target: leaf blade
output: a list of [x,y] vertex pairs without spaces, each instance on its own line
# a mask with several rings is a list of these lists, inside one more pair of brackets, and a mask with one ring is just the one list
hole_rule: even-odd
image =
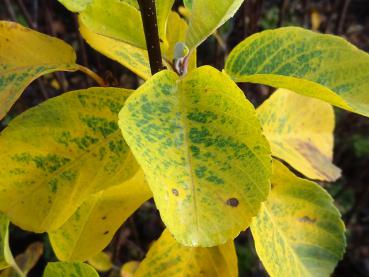
[[183,246],[176,241],[169,232],[168,230],[164,230],[164,231],[160,238],[153,244],[145,258],[140,264],[137,270],[134,274],[136,276],[161,276],[165,277],[185,275],[186,276],[216,276],[220,277],[225,276],[234,277],[238,276],[237,259],[236,253],[233,242],[233,240],[223,245],[217,246],[210,248],[195,248]]
[[[247,227],[251,219],[258,211],[261,201],[265,200],[269,190],[270,158],[269,146],[263,136],[253,108],[235,84],[225,75],[213,68],[206,66],[194,70],[181,80],[172,71],[163,71],[157,74],[135,92],[129,99],[119,116],[119,125],[128,144],[145,173],[149,185],[153,192],[155,201],[165,224],[178,241],[187,246],[214,246],[237,236],[239,232]],[[227,221],[219,222],[219,218],[223,218]],[[235,135],[234,129],[239,130]]]
[[315,183],[296,177],[280,162],[274,160],[272,182],[273,188],[261,211],[250,226],[255,242],[256,250],[266,269],[271,276],[330,276],[338,261],[342,258],[345,246],[344,225],[330,195],[323,189]]
[[191,8],[191,13],[188,32],[187,31],[186,43],[190,50],[194,50],[198,46],[219,27],[225,23],[228,19],[232,17],[244,1],[245,0],[225,0],[221,1],[203,0],[194,0],[190,2],[187,1],[186,4],[190,4]]
[[[119,184],[132,176],[137,171],[138,167],[119,131],[116,121],[118,112],[131,92],[130,90],[111,88],[92,88],[90,89],[70,92],[48,100],[40,105],[27,111],[13,120],[10,124],[0,135],[0,144],[4,150],[0,155],[0,187],[2,191],[0,195],[0,210],[9,216],[13,223],[27,230],[38,232],[50,231],[58,228],[69,218],[88,196],[108,187]],[[122,168],[122,164],[127,166],[124,171],[116,169]]]
[[97,277],[99,276],[95,269],[89,265],[84,263],[70,262],[49,262],[46,267],[44,272],[43,277],[61,277],[70,276],[91,277]]
[[79,69],[76,63],[76,56],[72,47],[60,40],[29,29],[17,23],[6,21],[0,21],[0,120],[4,117],[18,98],[19,98],[23,91],[32,81],[45,74],[57,71],[75,71]]
[[58,229],[49,233],[49,239],[57,257],[62,261],[84,261],[99,253],[109,244],[115,233],[125,220],[144,202],[149,199],[152,195],[150,190],[145,182],[143,172],[139,170],[134,177],[124,183],[107,189],[89,197],[78,209],[72,217]]
[[300,172],[309,178],[318,180],[329,181],[334,181],[340,177],[341,171],[332,163],[333,151],[334,112],[332,106],[324,102],[317,99],[306,97],[284,89],[278,89],[257,109],[257,113],[262,125],[264,133],[269,140],[272,150],[272,154],[277,157],[284,160]]
[[369,55],[349,43],[343,39],[335,36],[320,34],[297,27],[286,27],[273,30],[265,31],[251,36],[238,45],[231,53],[226,63],[225,70],[235,81],[245,82],[260,83],[273,86],[277,88],[285,88],[307,96],[318,98],[338,107],[367,116],[369,115],[369,98],[366,93],[369,84],[367,74],[369,67]]

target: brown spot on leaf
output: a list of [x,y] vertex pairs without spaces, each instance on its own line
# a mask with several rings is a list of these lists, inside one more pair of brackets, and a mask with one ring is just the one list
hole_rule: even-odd
[[298,219],[299,222],[308,223],[315,223],[316,221],[316,220],[314,217],[313,219],[308,216],[304,216]]
[[106,231],[105,230],[104,235],[107,235],[109,232],[110,231]]
[[106,220],[106,218],[108,217],[104,216],[100,219],[105,220]]
[[239,202],[237,198],[231,198],[227,200],[226,203],[228,205],[232,207],[237,207],[239,204]]
[[174,188],[172,190],[173,195],[178,196],[179,194],[178,190]]

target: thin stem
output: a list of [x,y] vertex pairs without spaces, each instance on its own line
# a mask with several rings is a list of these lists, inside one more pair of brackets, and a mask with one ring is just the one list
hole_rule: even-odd
[[104,87],[102,86],[106,86],[106,84],[103,78],[102,78],[94,72],[88,68],[81,65],[78,65],[78,70],[86,74],[94,80],[95,80],[98,85]]
[[141,16],[143,24],[147,48],[148,52],[151,71],[152,75],[164,69],[161,52],[160,45],[160,41],[159,37],[157,20],[156,13],[155,0],[137,0],[140,7]]

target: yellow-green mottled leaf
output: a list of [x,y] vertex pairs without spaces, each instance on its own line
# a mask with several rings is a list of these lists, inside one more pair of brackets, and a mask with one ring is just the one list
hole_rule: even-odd
[[[132,213],[144,202],[150,198],[152,194],[148,186],[145,182],[143,172],[140,170],[129,180],[119,185],[111,187],[107,189],[89,197],[66,223],[54,232],[49,233],[50,241],[56,255],[61,261],[84,261],[99,253],[109,244],[117,230]],[[125,167],[122,163],[121,170],[125,170]]]
[[237,258],[233,241],[217,246],[208,248],[194,247],[187,247],[178,243],[166,229],[159,239],[153,244],[144,260],[142,261],[134,275],[138,277],[148,277],[152,276],[169,277],[183,276],[194,277],[200,276],[223,277],[234,277],[238,276]]
[[0,270],[11,266],[13,262],[13,260],[12,255],[9,246],[9,233],[8,229],[9,225],[9,220],[7,216],[1,213],[0,214]]
[[261,202],[265,200],[269,191],[269,177],[271,169],[271,162],[269,145],[263,135],[253,107],[246,99],[243,93],[229,77],[208,65],[194,70],[181,79],[173,72],[166,70],[155,75],[131,95],[119,116],[119,124],[125,138],[142,168],[153,193],[155,201],[164,222],[170,231],[179,242],[188,246],[213,246],[224,243],[237,236],[239,232],[247,228],[252,218],[259,210]]
[[147,50],[136,47],[124,42],[104,36],[96,34],[89,29],[80,21],[80,30],[81,34],[88,44],[99,52],[116,61],[123,65],[145,80],[151,76],[150,65],[149,63]]
[[340,177],[340,169],[335,166],[332,162],[333,148],[334,112],[332,106],[320,100],[306,97],[284,89],[279,89],[257,109],[258,116],[261,122],[264,132],[271,146],[273,155],[286,161],[292,166],[309,178],[318,180],[333,181]]
[[268,273],[272,276],[305,276],[318,277],[330,276],[338,261],[342,258],[345,246],[344,224],[341,220],[338,210],[334,207],[333,200],[325,190],[315,183],[296,177],[281,162],[273,161],[273,167],[272,188],[267,201],[263,203],[261,211],[251,224],[251,230],[254,238],[257,253]]
[[67,93],[49,100],[34,108],[30,109],[13,120],[10,124],[0,135],[0,195],[0,210],[9,216],[12,222],[24,229],[38,232],[51,231],[57,229],[69,218],[88,196],[111,186],[120,184],[134,175],[138,167],[118,128],[117,121],[118,113],[131,91],[123,89],[111,88],[92,88]]
[[73,12],[80,12],[84,10],[90,3],[94,1],[95,0],[57,0],[62,4],[69,10]]
[[321,99],[336,106],[364,115],[369,116],[369,55],[341,38],[336,36],[317,33],[297,27],[287,27],[262,32],[251,36],[238,45],[231,53],[226,63],[225,71],[237,82],[248,82],[265,84],[279,88],[285,88],[304,95]]
[[183,0],[183,2],[186,8],[190,10],[192,9],[193,0]]
[[99,276],[95,269],[89,265],[84,263],[72,262],[51,262],[47,264],[47,265],[44,272],[43,277],[92,277],[97,277]]
[[2,119],[22,93],[25,88],[35,79],[45,74],[57,71],[74,71],[78,69],[75,53],[72,47],[60,40],[40,33],[24,27],[14,22],[0,21],[0,119]]
[[208,0],[193,0],[192,5],[188,31],[187,33],[186,44],[191,50],[196,48],[199,45],[219,27],[224,24],[227,20],[233,16],[240,6],[245,0],[224,0],[220,1]]
[[104,252],[100,252],[89,259],[88,258],[88,263],[93,266],[97,270],[102,272],[109,271],[113,266],[111,259],[111,257],[108,253]]

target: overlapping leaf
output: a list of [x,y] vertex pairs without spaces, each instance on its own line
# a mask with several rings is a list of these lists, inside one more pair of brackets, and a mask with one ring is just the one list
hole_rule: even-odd
[[89,265],[84,263],[72,262],[51,262],[47,264],[47,265],[44,272],[43,277],[70,277],[74,276],[83,277],[99,277],[99,276],[95,269]]
[[2,150],[0,154],[0,210],[9,216],[12,222],[24,229],[39,232],[55,230],[59,227],[69,218],[88,196],[108,187],[120,184],[134,175],[138,167],[118,128],[117,121],[118,112],[131,92],[130,90],[110,88],[92,88],[90,89],[70,92],[49,100],[38,106],[27,111],[11,122],[9,126],[0,134],[0,146]]
[[186,42],[187,46],[192,50],[196,48],[199,45],[219,27],[224,24],[227,20],[233,16],[240,6],[245,0],[224,0],[220,1],[208,0],[194,0],[192,1],[186,1],[186,8],[190,3],[191,7],[191,14],[189,24],[189,28],[187,33]]
[[188,246],[214,246],[236,237],[240,231],[248,227],[252,217],[257,214],[261,202],[265,200],[268,194],[271,162],[269,145],[261,133],[261,128],[252,105],[246,100],[241,90],[224,74],[209,66],[196,69],[181,79],[174,72],[163,71],[151,78],[130,97],[119,116],[119,124],[125,138],[143,169],[148,182],[153,192],[155,201],[164,222],[170,231],[179,242]]
[[329,181],[335,181],[340,175],[340,169],[332,164],[333,146],[334,114],[332,106],[320,100],[302,96],[290,91],[283,89],[279,89],[257,109],[258,116],[260,120],[265,134],[271,146],[273,155],[286,161],[292,166],[309,178],[313,179]]
[[259,83],[273,86],[277,88],[285,88],[304,95],[321,99],[336,106],[364,115],[369,116],[369,55],[339,37],[320,34],[297,27],[287,27],[262,32],[251,36],[238,45],[231,53],[226,64],[226,71],[236,82],[246,82]]
[[338,261],[342,258],[345,246],[344,225],[340,218],[340,214],[333,204],[333,200],[328,193],[317,184],[294,176],[285,166],[278,161],[274,161],[273,166],[272,189],[267,201],[263,203],[261,211],[250,226],[254,238],[257,253],[268,273],[272,276],[322,276],[330,276]]
[[40,33],[24,27],[14,22],[0,21],[0,119],[2,119],[22,93],[25,88],[35,79],[45,74],[57,71],[74,71],[78,69],[75,53],[72,47],[60,40]]
[[70,219],[60,228],[53,232],[49,233],[50,242],[58,258],[63,261],[84,261],[102,251],[109,243],[113,237],[116,231],[129,216],[145,201],[152,195],[150,190],[145,181],[142,171],[138,171],[133,178],[119,185],[107,189],[89,197],[78,209]]
[[173,238],[169,231],[165,230],[159,239],[153,244],[146,257],[141,263],[134,275],[138,277],[143,276],[152,276],[171,277],[182,276],[195,277],[199,276],[228,277],[234,277],[238,276],[237,258],[233,242],[232,240],[226,244],[209,248],[193,247],[187,247],[180,244]]

